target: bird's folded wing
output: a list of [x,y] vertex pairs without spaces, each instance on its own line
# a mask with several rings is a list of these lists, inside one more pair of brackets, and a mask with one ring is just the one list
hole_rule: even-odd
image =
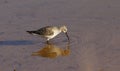
[[40,35],[53,35],[54,33],[50,27],[51,26],[46,26],[48,27],[44,27],[38,30],[37,30]]

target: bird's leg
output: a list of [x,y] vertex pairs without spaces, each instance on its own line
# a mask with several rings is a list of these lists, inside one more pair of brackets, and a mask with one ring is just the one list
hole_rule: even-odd
[[49,40],[47,40],[46,43],[49,44],[50,44]]

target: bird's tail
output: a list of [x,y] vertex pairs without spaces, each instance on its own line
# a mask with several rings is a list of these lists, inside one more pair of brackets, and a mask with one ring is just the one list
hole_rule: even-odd
[[34,33],[34,31],[25,31],[28,32],[30,34]]
[[25,31],[28,32],[30,34],[37,34],[36,31]]

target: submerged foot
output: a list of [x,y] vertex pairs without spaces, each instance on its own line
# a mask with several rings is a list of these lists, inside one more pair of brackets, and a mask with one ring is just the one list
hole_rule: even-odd
[[50,42],[48,41],[46,41],[46,44],[50,44]]

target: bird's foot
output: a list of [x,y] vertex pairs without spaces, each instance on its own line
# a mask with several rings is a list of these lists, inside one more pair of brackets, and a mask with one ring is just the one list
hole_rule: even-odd
[[46,44],[50,44],[50,42],[48,41],[46,41]]

